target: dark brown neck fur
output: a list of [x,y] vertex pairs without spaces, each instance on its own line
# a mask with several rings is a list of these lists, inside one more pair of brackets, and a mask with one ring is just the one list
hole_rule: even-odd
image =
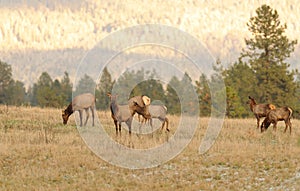
[[65,110],[65,112],[64,110],[65,114],[71,115],[73,113],[72,102],[71,102]]
[[116,101],[116,98],[114,97],[111,98],[111,103],[110,107],[111,111],[114,115],[118,112],[118,105]]
[[256,102],[252,99],[250,99],[250,103],[248,104],[250,104],[250,108],[253,113],[254,110],[255,105],[256,107]]

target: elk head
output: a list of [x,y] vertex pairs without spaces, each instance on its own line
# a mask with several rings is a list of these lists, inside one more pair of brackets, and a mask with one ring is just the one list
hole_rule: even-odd
[[67,110],[62,110],[62,114],[63,124],[66,125],[69,117],[70,115],[65,111]]

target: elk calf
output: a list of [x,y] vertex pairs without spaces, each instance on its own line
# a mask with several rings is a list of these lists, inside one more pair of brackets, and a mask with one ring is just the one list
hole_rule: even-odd
[[[167,112],[167,107],[163,105],[150,105],[149,108],[149,110],[151,117],[150,119],[143,118],[142,121],[142,123],[147,121],[148,120],[150,121],[150,125],[152,128],[152,119],[155,118],[159,119],[162,123],[162,124],[161,128],[162,130],[166,123],[166,130],[169,131],[168,127],[169,121],[167,117],[166,118]],[[138,118],[140,117],[139,115]]]
[[261,125],[261,132],[265,131],[270,125],[272,122],[273,126],[273,128],[276,132],[276,126],[278,121],[284,121],[286,126],[284,131],[285,133],[287,129],[289,126],[290,132],[291,135],[291,131],[292,125],[290,120],[292,116],[293,111],[292,110],[290,107],[282,107],[280,108],[276,108],[278,109],[271,110],[268,112],[266,117]]
[[248,97],[249,99],[248,103],[250,107],[250,108],[257,120],[257,128],[259,128],[260,118],[265,117],[266,117],[267,114],[270,110],[275,109],[276,109],[275,105],[271,104],[257,104],[255,100],[255,99],[250,96]]

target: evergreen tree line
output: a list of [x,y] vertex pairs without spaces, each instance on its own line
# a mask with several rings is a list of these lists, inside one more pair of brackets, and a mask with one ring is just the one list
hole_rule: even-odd
[[[180,79],[174,75],[166,86],[159,81],[152,78],[157,77],[155,70],[150,72],[143,69],[136,71],[130,71],[121,76],[117,81],[113,80],[106,67],[97,84],[90,76],[86,75],[81,79],[73,92],[72,85],[67,71],[61,80],[56,79],[52,80],[50,76],[46,71],[42,73],[36,83],[26,91],[23,83],[12,79],[5,83],[1,83],[0,100],[0,104],[17,105],[29,105],[33,106],[62,108],[67,106],[72,98],[72,94],[76,95],[89,92],[95,94],[96,98],[96,108],[100,110],[109,110],[109,99],[106,94],[113,90],[118,96],[119,103],[125,104],[128,98],[137,95],[147,95],[153,100],[153,104],[166,104],[169,114],[178,114],[186,112],[182,109],[186,107],[192,108],[190,111],[200,110],[200,116],[210,116],[211,109],[212,105],[210,88],[208,84],[218,79],[216,78],[209,79],[203,74],[194,82],[187,73]],[[227,98],[227,116],[234,118],[242,118],[252,116],[252,114],[247,103],[249,95],[256,97],[258,102],[260,102],[258,95],[260,94],[259,90],[253,85],[255,77],[252,82],[248,75],[253,75],[249,67],[243,63],[238,63],[228,69],[222,71],[219,77],[223,77],[225,79]],[[278,104],[281,99],[283,105],[289,105],[296,111],[300,106],[300,102],[293,98],[299,98],[300,90],[296,88],[293,95],[288,100],[283,97],[278,97]],[[188,100],[181,99],[179,94],[192,95],[191,89],[187,89],[187,84],[191,84],[198,97],[198,100]],[[300,74],[297,79],[290,82],[297,88],[300,84]],[[11,68],[8,64],[1,62],[0,67]],[[136,83],[141,81],[132,90],[131,85]],[[221,62],[215,64],[221,68]],[[200,101],[197,106],[195,101]],[[291,106],[294,100],[296,104]],[[129,95],[125,94],[127,92],[131,93]],[[154,101],[159,100],[159,102]]]
[[[1,76],[0,83],[0,104],[15,105],[27,105],[45,107],[52,107],[61,108],[67,106],[72,99],[72,96],[78,95],[84,93],[91,93],[96,95],[96,108],[102,110],[109,110],[109,99],[107,95],[108,92],[112,92],[118,94],[118,101],[123,104],[127,103],[128,98],[137,95],[146,95],[153,100],[159,100],[160,102],[152,104],[163,104],[168,105],[169,112],[175,114],[181,112],[181,107],[178,95],[177,94],[185,91],[186,83],[192,84],[192,80],[186,73],[181,80],[174,76],[171,80],[166,89],[164,89],[163,84],[159,81],[152,79],[157,76],[155,70],[151,71],[146,71],[143,69],[136,71],[128,71],[118,79],[118,81],[113,80],[107,68],[103,70],[101,77],[97,83],[90,76],[86,75],[80,79],[74,91],[72,91],[73,87],[67,72],[65,72],[63,78],[60,80],[57,79],[53,80],[47,72],[43,72],[38,79],[36,83],[26,91],[23,83],[12,79],[12,71],[11,66],[4,62],[0,62],[0,72]],[[133,89],[131,88],[132,84],[136,84],[136,85]],[[175,91],[173,87],[176,87],[177,91]],[[128,91],[129,95],[124,94]],[[137,85],[136,82],[140,82]]]
[[[253,37],[245,40],[246,48],[242,50],[239,59],[229,67],[225,68],[218,59],[215,65],[215,69],[219,75],[208,78],[205,74],[201,74],[198,80],[193,81],[187,73],[180,79],[175,76],[164,86],[160,81],[153,79],[159,79],[155,70],[151,71],[146,71],[143,69],[136,71],[129,71],[120,76],[117,81],[113,80],[107,68],[105,68],[98,82],[96,82],[90,77],[86,75],[82,78],[74,89],[74,95],[80,94],[94,90],[96,97],[96,108],[102,110],[107,110],[109,106],[109,100],[106,94],[112,90],[119,95],[119,103],[125,103],[128,98],[135,95],[147,95],[153,100],[159,100],[168,107],[169,114],[177,114],[186,112],[184,108],[193,108],[189,111],[196,111],[200,108],[200,116],[209,116],[212,108],[211,94],[209,84],[217,84],[219,79],[223,78],[226,88],[227,103],[226,116],[234,118],[240,118],[252,116],[252,114],[247,103],[249,95],[254,97],[258,103],[272,103],[278,107],[285,106],[290,106],[294,111],[294,116],[299,118],[300,104],[300,75],[297,70],[291,70],[289,65],[286,60],[294,50],[297,41],[288,39],[285,35],[286,24],[281,24],[279,18],[278,12],[267,5],[263,5],[257,9],[255,16],[250,18],[247,26]],[[49,107],[64,107],[72,100],[72,86],[67,71],[61,80],[55,79],[53,81],[47,72],[42,73],[37,82],[30,88],[26,92],[23,83],[12,79],[11,66],[3,62],[0,62],[0,104],[9,104],[14,105],[29,104],[34,106]],[[198,97],[198,100],[182,99],[182,95],[192,95],[191,89],[187,87],[187,84],[191,84]],[[194,104],[196,100],[199,104]]]

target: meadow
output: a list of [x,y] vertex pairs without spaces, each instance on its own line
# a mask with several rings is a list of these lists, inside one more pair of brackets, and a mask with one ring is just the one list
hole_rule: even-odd
[[[89,149],[76,127],[74,116],[70,118],[68,125],[62,125],[61,110],[57,109],[21,107],[10,107],[0,106],[0,190],[142,190],[272,190],[300,190],[300,120],[292,119],[293,128],[292,134],[283,133],[285,123],[279,122],[276,133],[270,127],[264,134],[256,129],[256,122],[255,118],[243,119],[225,119],[223,127],[214,145],[203,155],[199,154],[198,149],[206,130],[209,118],[201,118],[193,138],[186,148],[178,155],[169,161],[153,168],[135,170],[118,167],[103,160]],[[170,124],[170,132],[158,129],[153,134],[137,136],[133,133],[131,137],[134,148],[141,149],[150,148],[168,141],[174,134],[179,121],[179,116],[169,116]],[[121,144],[127,145],[128,136],[127,127],[123,124],[122,136],[116,138],[114,125],[109,112],[103,112],[97,111],[105,130],[110,137]]]

